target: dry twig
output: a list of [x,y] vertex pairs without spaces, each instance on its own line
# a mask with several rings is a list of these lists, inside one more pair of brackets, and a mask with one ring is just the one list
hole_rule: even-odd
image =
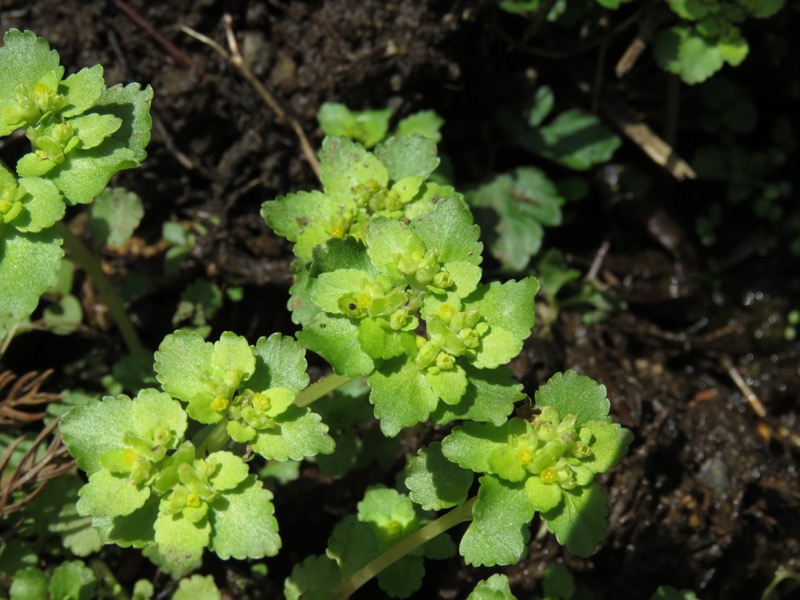
[[217,42],[185,25],[180,25],[180,29],[185,33],[210,47],[237,70],[244,79],[248,81],[265,103],[275,115],[278,121],[288,123],[298,139],[302,152],[318,179],[321,175],[319,163],[313,149],[297,119],[287,114],[286,112],[262,83],[258,79],[246,63],[239,49],[232,27],[232,17],[228,14],[224,14],[223,19],[229,51],[224,50]]
[[[59,421],[55,419],[40,431],[23,455],[16,466],[7,470],[14,454],[27,439],[24,435],[17,437],[5,448],[0,456],[0,517],[17,511],[33,500],[44,488],[48,481],[72,469],[74,464],[70,458],[58,432],[53,435]],[[40,420],[45,416],[45,412],[30,412],[19,408],[33,406],[37,407],[58,399],[59,395],[40,391],[41,385],[53,371],[48,371],[40,375],[31,372],[19,378],[7,371],[0,374],[0,390],[14,382],[8,393],[0,402],[0,424],[20,426]],[[10,503],[12,495],[24,490],[26,494],[20,499]],[[42,454],[42,445],[52,434],[52,438]]]

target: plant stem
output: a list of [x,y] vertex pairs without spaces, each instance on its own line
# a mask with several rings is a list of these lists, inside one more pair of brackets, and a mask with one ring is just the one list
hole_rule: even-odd
[[300,407],[307,406],[348,382],[353,378],[332,373],[311,385],[299,393],[295,399],[295,404]]
[[423,544],[460,523],[472,520],[472,509],[477,499],[477,495],[403,539],[349,577],[333,590],[333,595],[337,598],[348,598],[367,582],[395,562]]
[[72,233],[64,223],[58,223],[58,230],[63,239],[63,245],[72,260],[85,271],[94,283],[111,317],[116,324],[130,353],[144,352],[145,349],[126,311],[121,299],[114,289],[112,284],[103,271],[99,262],[80,239]]
[[208,454],[221,450],[231,439],[227,432],[227,420],[223,420],[215,425],[204,428],[194,437],[192,441],[196,446],[196,457],[201,458]]

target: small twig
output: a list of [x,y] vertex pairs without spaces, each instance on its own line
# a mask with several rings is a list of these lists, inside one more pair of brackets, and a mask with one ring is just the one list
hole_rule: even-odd
[[252,86],[265,103],[275,115],[278,121],[288,122],[298,139],[302,152],[318,179],[321,177],[321,173],[318,160],[314,151],[297,119],[290,116],[286,112],[254,74],[246,63],[239,49],[232,27],[232,17],[228,14],[224,14],[223,20],[229,52],[220,46],[217,42],[185,25],[179,25],[180,29],[185,33],[210,47],[237,70],[242,77]]
[[753,390],[742,377],[733,364],[729,356],[724,353],[720,360],[729,375],[745,397],[748,403],[758,417],[764,419],[767,415],[767,411],[758,397]]
[[114,4],[131,20],[142,28],[149,35],[161,45],[174,59],[179,64],[187,68],[194,68],[195,64],[186,54],[174,45],[171,41],[158,31],[148,22],[137,13],[132,7],[122,0],[114,0]]

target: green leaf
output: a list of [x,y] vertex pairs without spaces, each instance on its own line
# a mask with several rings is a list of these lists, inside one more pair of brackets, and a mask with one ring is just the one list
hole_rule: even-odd
[[530,110],[527,116],[527,122],[530,127],[539,127],[551,112],[555,104],[555,97],[551,87],[545,85],[537,87],[533,95]]
[[573,576],[565,566],[560,564],[554,564],[545,571],[542,582],[542,587],[547,598],[562,599],[579,599],[575,595],[576,589]]
[[72,118],[69,123],[75,128],[75,133],[81,141],[81,148],[85,150],[91,149],[101,144],[103,140],[110,136],[121,127],[123,123],[121,119],[112,115],[101,115],[93,113]]
[[150,499],[139,509],[128,515],[115,517],[96,517],[92,519],[92,525],[96,527],[104,541],[114,543],[122,547],[134,547],[141,548],[152,544],[154,539],[154,525],[158,516],[159,498],[152,494]]
[[343,314],[338,304],[340,297],[348,293],[360,293],[364,283],[372,280],[371,276],[363,271],[355,269],[339,269],[331,272],[324,272],[309,282],[310,294],[313,301],[325,312],[337,314]]
[[89,149],[76,149],[69,152],[65,161],[49,172],[48,178],[52,180],[71,204],[88,203],[104,189],[112,176],[119,171],[139,166],[146,156],[145,148],[149,142],[152,120],[149,113],[153,92],[149,86],[143,90],[137,82],[124,87],[119,85],[105,89],[92,110],[92,114],[112,116],[122,121],[122,125],[99,145]]
[[[512,174],[501,175],[466,195],[467,202],[475,209],[480,220],[485,223],[497,223],[487,238],[491,252],[508,270],[522,271],[539,251],[544,233],[543,226],[557,226],[561,224],[561,207],[564,202],[556,187],[543,171],[532,167],[517,168]],[[480,218],[483,212],[492,213],[484,218]]]
[[509,331],[500,327],[491,327],[488,333],[481,338],[480,346],[473,361],[473,365],[480,369],[492,369],[506,364],[519,354],[523,346],[523,341]]
[[416,134],[430,139],[438,143],[441,138],[440,130],[445,121],[432,110],[427,110],[415,113],[399,121],[396,128],[396,136]]
[[491,576],[485,580],[479,582],[467,598],[467,600],[516,600],[516,598],[511,592],[509,585],[507,576],[499,573]]
[[254,476],[249,476],[234,492],[225,494],[221,499],[214,502],[209,517],[212,524],[211,549],[222,559],[234,558],[240,560],[247,558],[255,559],[277,554],[281,546],[281,542],[278,532],[278,523],[274,516],[274,507],[272,503],[272,494],[261,486]]
[[9,591],[9,596],[11,600],[48,600],[48,583],[47,578],[42,570],[36,567],[31,566],[18,571],[15,575]]
[[564,504],[550,512],[542,513],[542,517],[550,531],[555,534],[559,543],[566,546],[568,550],[584,558],[591,556],[606,533],[608,511],[605,496],[597,483],[593,482],[587,486],[564,490]]
[[359,144],[343,137],[326,137],[323,141],[320,157],[321,181],[327,194],[339,194],[350,195],[355,186],[375,181],[382,187],[388,185],[389,176],[385,166],[371,153]]
[[89,475],[89,482],[80,489],[80,501],[76,505],[80,514],[85,516],[90,515],[94,517],[112,517],[128,515],[142,507],[151,494],[149,487],[135,484],[129,477],[115,475],[103,468]]
[[95,200],[90,207],[89,216],[89,225],[92,231],[96,250],[107,244],[113,246],[123,246],[133,233],[144,215],[142,202],[138,195],[123,188],[106,188]]
[[534,509],[539,512],[546,512],[558,508],[561,504],[565,493],[557,483],[548,484],[543,482],[539,476],[532,476],[527,479],[525,483],[525,489],[529,502]]
[[351,237],[341,239],[334,238],[314,248],[313,257],[312,273],[315,278],[322,273],[345,269],[360,270],[374,275],[379,273],[369,258],[366,246],[360,241]]
[[513,379],[513,375],[509,369],[503,367],[495,369],[477,369],[466,364],[464,368],[467,375],[469,384],[465,393],[458,405],[454,406],[440,404],[431,417],[434,422],[441,425],[454,420],[467,420],[485,422],[490,422],[498,426],[503,424],[513,409],[513,404],[526,397],[522,390],[522,385]]
[[59,426],[65,443],[81,469],[87,472],[90,476],[101,469],[100,456],[112,450],[125,447],[123,437],[128,432],[146,434],[164,425],[174,432],[176,443],[183,435],[187,426],[186,415],[179,403],[171,399],[167,394],[151,389],[143,389],[134,400],[124,395],[105,397],[102,401],[92,400],[83,405],[74,407],[62,419]]
[[786,0],[761,0],[750,4],[749,9],[753,17],[762,19],[771,17],[783,8]]
[[424,559],[419,556],[406,555],[378,574],[377,581],[379,586],[390,598],[407,598],[420,589],[425,572]]
[[100,97],[105,87],[105,83],[103,75],[103,68],[100,64],[82,69],[62,81],[59,90],[64,89],[69,103],[61,113],[63,117],[71,118],[82,114],[94,106]]
[[475,566],[487,566],[515,564],[525,555],[527,543],[530,537],[529,523],[533,517],[534,512],[521,485],[508,483],[490,475],[486,475],[480,478],[480,488],[477,501],[473,509],[473,519],[462,538],[459,549],[467,564]]
[[258,432],[256,440],[252,442],[253,450],[267,459],[283,461],[288,459],[299,460],[319,454],[329,454],[333,452],[335,447],[333,440],[328,434],[328,428],[319,415],[307,408],[291,407],[276,420],[276,426]]
[[84,564],[83,561],[74,560],[64,562],[54,569],[48,587],[50,598],[68,600],[91,600],[96,597],[97,589],[97,579],[93,570]]
[[0,338],[4,337],[13,326],[26,320],[38,305],[39,297],[49,289],[56,281],[56,273],[63,255],[61,247],[62,240],[53,227],[37,233],[25,233],[9,230],[0,224],[0,289],[5,290],[0,296]]
[[319,109],[317,119],[323,132],[329,136],[342,136],[356,140],[368,148],[373,146],[385,138],[388,131],[389,125],[393,110],[389,109],[357,111],[351,111],[345,105],[338,103],[326,102]]
[[671,10],[683,19],[692,20],[700,20],[709,14],[709,8],[708,3],[698,0],[667,0]]
[[627,452],[629,445],[632,441],[633,435],[629,430],[607,420],[600,420],[596,421],[588,421],[582,424],[592,431],[593,437],[591,444],[591,455],[581,461],[581,464],[589,468],[595,473],[602,473],[607,471],[618,463]]
[[393,437],[403,428],[425,421],[438,404],[439,398],[428,383],[425,376],[413,362],[404,357],[400,357],[387,362],[377,371],[371,375],[368,382],[371,389],[370,400],[374,407],[375,415],[380,421],[381,430],[386,436]]
[[439,262],[448,263],[454,261],[464,261],[477,265],[481,264],[483,244],[478,241],[480,234],[480,228],[473,223],[473,216],[464,200],[447,198],[437,202],[432,210],[425,213],[411,222],[410,228],[423,242],[426,248],[435,248],[439,253]]
[[468,421],[453,430],[442,442],[442,452],[446,458],[464,468],[474,472],[483,473],[491,471],[489,460],[492,454],[508,445],[509,428],[516,419],[512,419],[501,426],[497,426],[490,424],[484,424]]
[[296,256],[303,258],[311,258],[314,247],[332,238],[331,224],[349,214],[354,213],[357,207],[352,198],[346,194],[331,196],[319,191],[305,192],[301,191],[264,202],[261,209],[261,216],[276,233],[295,243],[294,252]]
[[561,418],[574,413],[577,417],[576,426],[580,426],[589,421],[603,420],[608,416],[610,404],[606,396],[606,388],[593,380],[572,370],[557,374],[535,392],[535,401],[538,406],[554,406]]
[[521,138],[524,147],[528,150],[574,170],[585,171],[597,164],[606,163],[621,144],[620,138],[605,127],[597,117],[580,109],[572,109],[559,114],[547,125],[525,133]]
[[742,37],[737,37],[730,39],[719,39],[718,46],[720,55],[725,62],[734,67],[739,66],[749,54],[749,46],[747,40]]
[[51,50],[47,41],[37,36],[31,31],[21,31],[12,28],[3,35],[4,44],[0,49],[0,136],[4,137],[23,125],[33,125],[33,123],[24,123],[14,116],[13,109],[17,104],[18,89],[32,90],[33,86],[41,81],[49,74],[56,73],[55,82],[59,81],[63,75],[63,68],[59,64],[59,55],[55,50]]
[[39,232],[53,225],[62,219],[65,213],[65,205],[60,192],[51,181],[37,177],[19,179],[19,185],[26,193],[22,200],[24,208],[20,215],[12,222],[13,227],[23,232]]
[[181,580],[171,600],[222,600],[222,595],[214,581],[213,577],[209,575],[205,576],[196,574]]
[[472,471],[463,469],[446,458],[442,452],[441,443],[435,442],[426,447],[419,450],[416,456],[409,458],[406,472],[405,485],[410,490],[409,495],[412,501],[421,505],[423,509],[436,511],[455,506],[466,501],[470,487],[474,477]]
[[254,350],[256,362],[255,372],[247,381],[244,387],[256,391],[261,391],[276,387],[287,388],[298,392],[308,386],[309,380],[305,355],[305,348],[293,338],[275,333],[268,338],[262,337],[257,340]]
[[366,237],[367,251],[372,262],[380,271],[396,274],[395,266],[399,258],[410,255],[414,252],[425,252],[426,246],[413,232],[407,225],[396,219],[377,217],[371,223]]
[[363,351],[358,341],[358,327],[344,316],[319,313],[311,325],[297,333],[298,340],[309,349],[325,358],[338,374],[350,376],[366,375],[373,371],[375,365],[373,359]]
[[437,155],[436,141],[417,135],[401,135],[387,139],[376,147],[374,151],[375,155],[385,166],[391,181],[398,181],[406,177],[416,176],[425,179],[438,167],[440,161]]
[[533,277],[527,277],[519,281],[493,282],[487,286],[482,286],[476,294],[469,299],[468,306],[478,308],[482,317],[486,319],[492,327],[501,327],[519,339],[524,340],[530,335],[535,319],[533,304],[535,295],[539,288],[539,282]]
[[242,458],[227,451],[218,451],[209,455],[206,459],[206,463],[212,469],[212,473],[209,477],[209,481],[214,489],[221,491],[233,489],[246,479],[249,473],[249,468]]
[[340,567],[343,579],[355,572],[377,556],[380,552],[375,530],[371,524],[359,521],[355,515],[347,515],[335,527],[328,542],[327,555],[337,561]]
[[659,32],[655,37],[653,47],[656,60],[661,67],[669,72],[680,76],[685,83],[694,84],[702,82],[722,68],[724,61],[720,47],[698,33],[692,28],[684,26],[677,26]]
[[154,355],[157,378],[164,390],[176,398],[189,404],[189,414],[194,418],[206,423],[218,422],[222,417],[208,406],[215,396],[214,382],[209,372],[214,351],[214,344],[205,341],[196,331],[179,330],[174,333],[166,336]]
[[303,594],[312,590],[329,591],[336,587],[341,582],[341,575],[337,562],[325,555],[313,555],[307,557],[300,563],[295,564],[290,575],[284,582],[284,593],[286,600],[300,600]]
[[201,560],[204,549],[209,545],[211,526],[205,517],[197,523],[193,523],[183,516],[166,514],[163,509],[168,500],[162,500],[162,509],[155,522],[154,529],[154,539],[158,547],[158,551],[170,570],[184,573],[194,568]]
[[426,372],[426,380],[430,387],[439,398],[445,403],[449,405],[457,405],[466,392],[468,381],[465,371],[457,364],[453,369],[440,371],[437,375],[430,372]]

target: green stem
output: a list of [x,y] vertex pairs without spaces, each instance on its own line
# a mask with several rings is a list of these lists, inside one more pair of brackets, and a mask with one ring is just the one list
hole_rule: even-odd
[[199,432],[192,441],[197,446],[196,455],[199,459],[205,457],[206,453],[210,454],[223,448],[231,439],[227,432],[227,420],[223,420],[215,425],[204,428]]
[[94,283],[102,299],[117,327],[130,353],[145,352],[144,347],[126,311],[121,299],[115,291],[111,282],[103,271],[99,262],[79,238],[72,233],[64,223],[58,223],[58,230],[63,239],[63,245],[72,260],[85,271]]
[[304,407],[309,405],[348,382],[353,378],[332,373],[316,382],[305,389],[298,394],[295,399],[295,404],[300,407]]
[[371,579],[398,560],[425,543],[460,523],[472,520],[472,509],[477,499],[477,496],[470,499],[439,518],[411,534],[353,574],[332,591],[335,598],[348,598]]

